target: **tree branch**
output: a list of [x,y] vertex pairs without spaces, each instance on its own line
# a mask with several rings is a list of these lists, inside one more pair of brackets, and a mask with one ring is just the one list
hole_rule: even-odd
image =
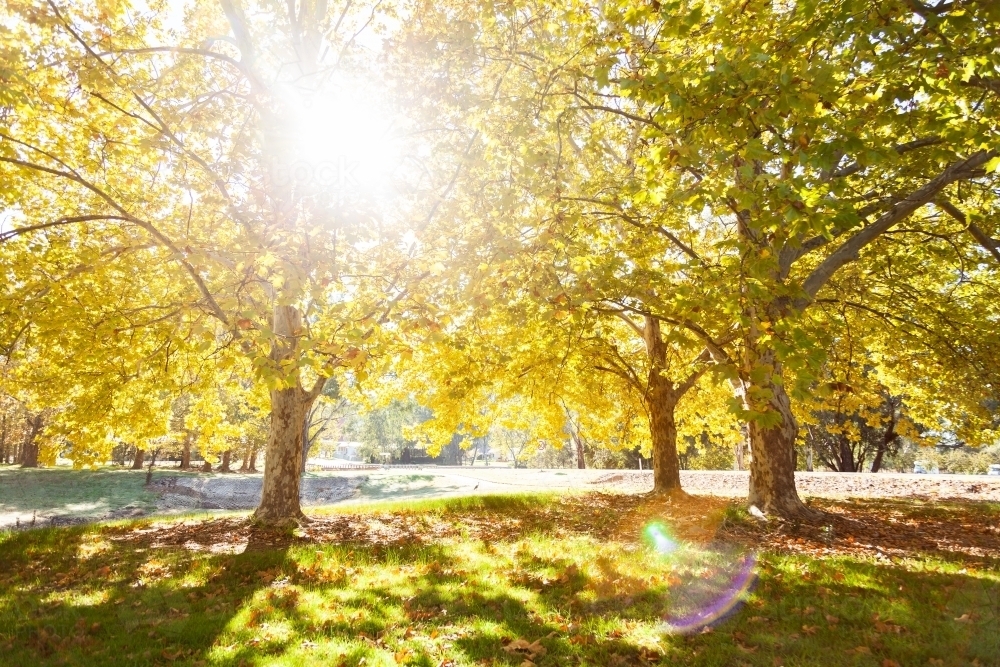
[[[900,155],[927,146],[942,143],[943,139],[938,136],[932,136],[893,146],[893,150]],[[855,174],[865,168],[860,164],[856,162],[834,171],[830,174],[830,178],[840,178]]]
[[94,56],[125,54],[138,55],[152,53],[170,53],[196,55],[221,61],[230,65],[242,74],[250,83],[254,90],[260,92],[266,88],[254,72],[246,67],[242,62],[224,54],[206,49],[186,47],[155,46],[142,48],[126,49],[119,49],[103,52]]
[[935,204],[955,219],[967,227],[967,229],[970,233],[982,247],[992,254],[995,259],[1000,263],[1000,250],[998,250],[998,244],[994,241],[980,228],[974,223],[970,222],[965,214],[946,199],[940,198],[935,201]]
[[857,259],[861,250],[877,238],[885,231],[920,207],[930,202],[948,185],[954,182],[975,176],[984,165],[997,154],[996,151],[978,151],[968,158],[951,164],[940,174],[899,202],[872,223],[854,234],[813,270],[803,283],[803,290],[808,297],[795,301],[795,307],[800,310],[806,307],[814,298],[818,292],[842,266]]
[[644,331],[621,310],[616,310],[612,312],[614,312],[616,316],[623,320],[625,322],[638,334],[640,338],[644,338]]
[[663,133],[667,133],[661,125],[650,119],[627,112],[623,110],[607,106],[594,104],[578,92],[574,91],[573,95],[579,99],[584,103],[580,108],[588,110],[596,110],[608,112],[647,125],[656,129]]
[[678,396],[682,396],[692,387],[709,368],[708,363],[712,358],[711,352],[706,347],[689,365],[700,364],[700,366],[690,373],[687,378],[676,386],[675,391]]
[[64,217],[49,222],[12,229],[0,233],[0,243],[20,235],[31,232],[62,225],[100,220],[108,220],[129,221],[129,219],[123,216],[110,215],[104,214],[95,214],[93,215],[88,215]]
[[314,401],[321,393],[326,383],[329,378],[326,376],[320,375],[314,383],[313,386],[306,394],[307,401]]
[[618,202],[611,202],[595,198],[583,197],[562,197],[562,199],[569,201],[579,201],[596,204],[602,206],[613,209],[624,221],[633,226],[644,231],[652,230],[659,233],[668,239],[683,252],[696,261],[702,264],[705,264],[704,260],[689,246],[683,242],[674,234],[661,225],[649,224],[645,224],[627,214]]
[[133,215],[113,198],[101,189],[86,179],[73,172],[67,172],[14,158],[0,156],[0,162],[4,162],[24,168],[52,175],[75,182],[96,195],[121,215],[125,221],[130,222],[145,230],[159,243],[170,250],[185,269],[195,283],[209,305],[213,315],[228,327],[230,324],[229,320],[211,293],[203,279],[192,264],[187,259],[184,254],[171,240],[152,224]]

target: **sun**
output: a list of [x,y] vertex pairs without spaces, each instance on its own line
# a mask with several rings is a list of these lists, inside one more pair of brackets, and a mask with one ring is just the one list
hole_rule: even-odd
[[308,180],[308,185],[325,196],[342,202],[357,199],[383,204],[388,203],[398,194],[397,177],[403,167],[405,155],[399,117],[392,112],[384,96],[379,94],[372,83],[344,77],[329,80],[320,91],[296,94],[290,101],[285,121],[291,125],[283,130],[291,140],[294,158],[289,171],[298,184]]

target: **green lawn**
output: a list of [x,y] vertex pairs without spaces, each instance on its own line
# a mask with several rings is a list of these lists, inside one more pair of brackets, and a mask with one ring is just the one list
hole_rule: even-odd
[[[33,513],[37,513],[39,524],[43,517],[53,516],[76,519],[95,519],[117,511],[139,510],[147,512],[155,510],[156,496],[145,489],[146,470],[138,471],[117,469],[79,470],[58,468],[22,469],[18,466],[0,466],[0,515],[15,515],[23,523],[29,521]],[[155,477],[163,473],[154,470]]]
[[[902,555],[852,553],[855,536],[811,537],[749,523],[741,513],[712,498],[665,504],[644,498],[592,494],[572,496],[494,496],[327,510],[309,527],[291,535],[256,531],[241,517],[137,522],[0,533],[0,665],[148,665],[652,665],[1000,665],[1000,577],[992,533],[982,531],[971,553],[944,547]],[[922,504],[895,502],[888,511],[907,521],[996,524],[1000,509],[989,505],[948,505],[930,511]],[[667,625],[713,610],[714,626],[687,635],[666,633]],[[747,587],[741,579],[751,565],[760,578],[735,607],[729,604]],[[642,540],[655,520],[659,543]],[[850,512],[858,504],[842,503],[837,511]]]

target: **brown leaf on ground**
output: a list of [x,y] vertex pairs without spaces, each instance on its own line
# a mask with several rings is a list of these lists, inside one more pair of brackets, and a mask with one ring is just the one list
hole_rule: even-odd
[[[525,505],[500,512],[482,507],[448,511],[447,516],[429,512],[417,523],[409,511],[358,512],[316,517],[296,531],[268,531],[255,526],[246,519],[229,517],[179,523],[167,521],[108,527],[107,538],[139,547],[176,547],[196,551],[239,553],[245,549],[287,547],[295,544],[352,543],[378,547],[429,543],[461,537],[490,544],[520,539],[529,533],[558,531],[562,535],[584,534],[600,540],[636,541],[652,516],[668,522],[679,539],[700,543],[718,539],[738,542],[750,548],[804,554],[819,558],[841,555],[887,558],[928,554],[983,561],[1000,558],[1000,527],[979,517],[972,505],[922,506],[909,501],[878,499],[810,499],[811,506],[825,513],[819,524],[779,522],[732,522],[724,519],[725,511],[733,502],[719,497],[690,495],[670,502],[660,498],[625,494],[590,493],[563,497],[550,504]],[[312,572],[303,569],[302,576],[334,576],[317,566]],[[560,584],[570,582],[576,573],[568,568],[557,580]],[[845,582],[844,574],[837,572],[831,576],[834,582]],[[816,590],[826,596],[836,594],[824,586]],[[616,521],[606,520],[613,511]],[[805,573],[804,580],[816,573]]]
[[540,644],[539,640],[530,643],[523,639],[514,639],[504,646],[503,650],[510,654],[516,654],[527,655],[530,660],[534,660],[538,657],[545,655],[547,651],[544,646]]

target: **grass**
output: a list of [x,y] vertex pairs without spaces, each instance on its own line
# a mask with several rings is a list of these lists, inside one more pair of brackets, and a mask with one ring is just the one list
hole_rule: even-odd
[[[296,535],[261,533],[241,519],[142,521],[0,533],[0,665],[421,665],[767,665],[999,665],[1000,577],[995,559],[927,552],[889,558],[835,553],[812,555],[765,549],[755,555],[756,585],[702,633],[667,634],[665,624],[735,597],[751,546],[767,540],[739,538],[756,530],[743,513],[715,500],[691,500],[689,505],[670,506],[643,499],[595,495],[507,495],[347,507],[322,511],[314,525]],[[995,506],[934,507],[895,502],[893,512],[932,513],[939,519],[982,512],[985,521],[997,521]],[[662,525],[658,542],[642,542],[643,527],[655,519]]]
[[[32,514],[77,519],[90,519],[103,517],[110,512],[133,509],[147,512],[156,509],[156,496],[145,489],[146,472],[119,469],[77,470],[60,468],[22,469],[18,466],[0,466],[0,515],[15,515],[22,523],[30,521]],[[163,473],[154,470],[154,477]]]

